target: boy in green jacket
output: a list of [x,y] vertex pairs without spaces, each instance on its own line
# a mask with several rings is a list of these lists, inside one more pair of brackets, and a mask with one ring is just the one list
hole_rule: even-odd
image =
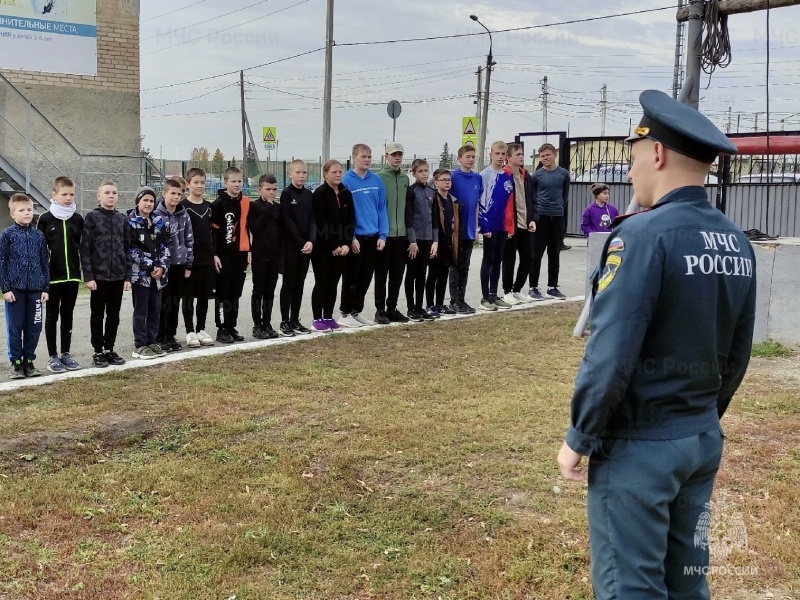
[[[385,248],[378,255],[375,270],[375,301],[376,309],[375,322],[379,324],[388,324],[392,322],[406,323],[409,319],[396,308],[405,270],[409,246],[405,223],[406,196],[409,185],[408,177],[401,168],[404,153],[403,144],[392,142],[386,145],[386,165],[378,174],[384,185],[386,193],[389,230]],[[388,279],[388,296],[387,293],[387,277]]]

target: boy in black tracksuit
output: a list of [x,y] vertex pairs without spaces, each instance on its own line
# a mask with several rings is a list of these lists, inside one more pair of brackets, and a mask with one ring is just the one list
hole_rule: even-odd
[[279,333],[284,336],[291,337],[298,333],[309,334],[310,330],[301,324],[299,314],[302,301],[304,286],[310,263],[310,258],[316,238],[316,227],[313,210],[313,196],[311,191],[304,187],[307,171],[306,163],[301,160],[293,160],[289,167],[290,185],[283,190],[280,200],[282,229],[281,234],[283,270],[283,281],[280,296],[280,305],[282,320]]
[[[44,328],[49,358],[47,368],[49,372],[56,373],[81,369],[81,365],[70,354],[73,323],[73,315],[81,281],[80,256],[80,247],[84,221],[82,215],[76,211],[76,206],[74,202],[75,188],[73,181],[65,176],[55,178],[50,210],[39,217],[37,228],[43,232],[50,255],[50,278],[49,299],[46,305],[46,315]],[[61,320],[61,354],[58,353],[57,335],[59,316]]]
[[[193,260],[191,273],[184,283],[182,311],[187,337],[187,347],[214,346],[214,339],[205,331],[209,300],[213,296],[215,283],[214,257],[211,224],[211,203],[204,199],[206,175],[202,169],[192,168],[186,174],[189,196],[182,201],[181,205],[189,214],[193,235]],[[194,320],[195,312],[196,301],[196,325]]]
[[97,195],[100,206],[88,213],[84,219],[84,227],[81,246],[81,257],[84,280],[91,292],[90,303],[90,320],[91,342],[94,349],[93,366],[103,368],[112,365],[122,365],[126,361],[114,351],[119,322],[123,291],[130,291],[132,259],[130,254],[131,232],[126,216],[115,208],[118,201],[118,191],[115,183],[105,179],[100,185]]
[[224,171],[225,189],[219,190],[218,198],[212,203],[211,226],[213,232],[214,262],[217,273],[216,284],[215,318],[218,331],[216,340],[222,343],[231,343],[245,339],[236,329],[240,300],[245,281],[250,243],[246,227],[251,201],[241,194],[243,181],[241,171],[235,167],[230,167]]
[[251,310],[253,321],[253,336],[257,339],[274,339],[279,335],[270,324],[274,300],[274,295],[278,280],[281,251],[280,237],[281,217],[281,204],[276,201],[277,189],[277,180],[273,175],[265,174],[259,178],[259,190],[260,198],[252,202],[248,218],[247,227],[252,237],[251,246],[251,267],[253,282],[253,288],[251,298]]
[[409,242],[405,288],[408,310],[408,318],[413,321],[434,320],[435,316],[423,309],[423,297],[425,290],[426,277],[430,261],[438,254],[438,211],[433,209],[437,206],[435,201],[436,191],[427,184],[429,171],[428,163],[423,159],[414,159],[411,170],[416,181],[408,188],[405,213],[406,230]]

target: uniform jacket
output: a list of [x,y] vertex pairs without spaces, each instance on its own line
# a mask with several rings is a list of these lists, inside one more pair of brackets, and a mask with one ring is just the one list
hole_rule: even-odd
[[170,262],[172,266],[182,265],[189,269],[193,266],[194,256],[194,240],[191,219],[187,210],[182,204],[178,204],[174,212],[170,213],[162,200],[152,214],[164,220],[166,232],[169,234]]
[[223,188],[218,192],[218,197],[211,205],[211,219],[212,237],[215,256],[234,254],[238,252],[250,252],[249,236],[247,230],[248,213],[252,202],[241,194],[235,198],[231,198]]
[[388,166],[386,166],[377,173],[384,184],[386,195],[386,202],[388,221],[388,237],[407,237],[406,227],[405,216],[407,197],[407,191],[409,187],[409,181],[408,176],[399,169],[394,169]]
[[49,290],[49,253],[42,232],[33,226],[23,226],[15,224],[0,232],[0,285],[3,293],[13,290],[29,291],[36,292]]
[[81,243],[81,259],[84,281],[130,281],[131,273],[131,258],[130,254],[131,238],[131,230],[126,216],[121,212],[98,207],[88,213],[84,219],[84,227]]
[[39,217],[37,227],[44,235],[50,256],[50,283],[81,282],[81,271],[80,246],[84,220],[82,216],[76,212],[69,218],[65,220],[57,218],[51,212],[46,212]]
[[341,246],[349,246],[355,234],[355,211],[351,192],[344,185],[339,184],[338,191],[334,191],[330,185],[323,183],[313,193],[313,204],[315,219],[317,227],[317,243],[314,250],[330,252]]
[[248,216],[248,229],[252,237],[251,245],[252,261],[265,262],[272,260],[280,261],[281,253],[281,204],[277,199],[272,203],[259,199],[252,201]]
[[602,452],[603,440],[614,439],[677,440],[720,428],[719,420],[743,378],[749,361],[755,315],[756,287],[755,259],[752,247],[740,229],[709,203],[703,187],[682,187],[667,194],[651,210],[619,219],[602,252],[599,268],[594,275],[591,335],[576,381],[567,444],[578,453]]
[[433,210],[436,192],[432,187],[415,182],[408,189],[406,203],[405,217],[407,237],[410,243],[415,243],[419,240],[425,240],[438,242],[439,217],[438,212]]
[[152,215],[149,221],[138,214],[135,208],[128,211],[128,222],[132,231],[131,248],[130,252],[132,261],[131,284],[150,288],[153,280],[151,276],[153,269],[157,267],[163,268],[164,274],[160,279],[156,280],[157,288],[161,289],[167,285],[167,274],[170,264],[169,234],[167,230],[167,221],[156,215]]

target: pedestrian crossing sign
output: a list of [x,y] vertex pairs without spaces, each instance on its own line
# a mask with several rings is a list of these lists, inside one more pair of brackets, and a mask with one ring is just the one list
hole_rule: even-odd
[[473,136],[462,136],[461,146],[468,146],[472,148],[477,148],[477,136],[471,135]]
[[273,144],[278,142],[276,127],[272,126],[265,126],[262,130],[262,136],[264,144]]
[[479,118],[475,116],[468,116],[462,118],[462,136],[476,136],[479,124]]

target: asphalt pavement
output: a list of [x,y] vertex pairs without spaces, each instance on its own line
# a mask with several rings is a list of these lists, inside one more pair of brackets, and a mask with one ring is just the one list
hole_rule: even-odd
[[[567,242],[573,249],[561,252],[560,289],[568,298],[582,297],[585,292],[587,250],[585,239],[575,239],[567,238]],[[83,289],[77,300],[74,317],[72,352],[73,357],[86,369],[91,367],[92,350],[89,335],[89,293]],[[256,346],[275,343],[275,340],[266,341],[256,340],[252,337],[252,321],[250,313],[250,296],[252,288],[252,281],[249,272],[240,304],[238,330],[246,338],[245,342],[229,345],[217,343],[212,347],[191,351],[192,356],[224,347],[253,347],[249,342],[255,342]],[[123,300],[116,346],[115,350],[130,363],[152,363],[166,359],[145,361],[131,358],[133,347],[131,292],[126,292]],[[477,246],[472,256],[466,301],[477,309],[481,298],[479,275],[482,252]],[[43,382],[66,376],[50,374],[46,369],[48,358],[44,330],[42,332],[37,350],[36,365],[43,375],[35,380]],[[310,329],[312,319],[310,301],[313,284],[313,270],[309,270],[306,282],[300,320]],[[178,332],[178,340],[185,348],[168,356],[171,361],[187,354],[185,330],[181,316]],[[280,322],[280,316],[278,299],[281,283],[279,279],[274,303],[272,325],[277,329]],[[364,313],[371,321],[374,316],[374,296],[371,288],[367,295]],[[212,299],[210,305],[206,332],[214,338],[216,334]],[[9,376],[9,368],[0,368],[0,390],[12,387]],[[546,255],[542,262],[541,288],[546,282],[547,259]],[[404,291],[401,287],[398,308],[405,313],[406,307]],[[7,340],[4,335],[0,341],[3,355],[7,357]],[[0,323],[5,332],[5,311],[0,311]],[[93,372],[109,372],[119,367],[112,367],[105,369],[92,369]],[[449,302],[449,288],[445,300]]]

